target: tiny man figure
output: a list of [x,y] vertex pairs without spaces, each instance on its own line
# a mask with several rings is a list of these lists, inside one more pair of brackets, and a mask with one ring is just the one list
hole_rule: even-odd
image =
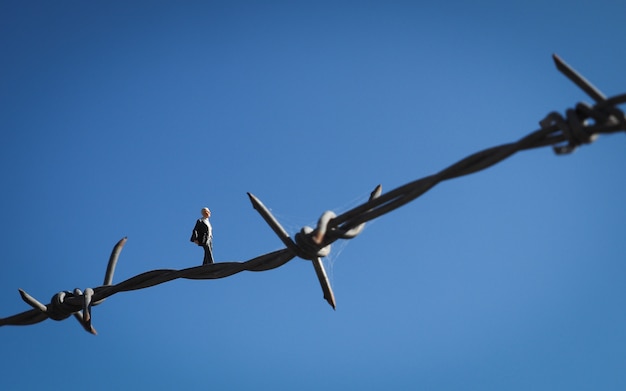
[[203,265],[212,264],[214,263],[212,252],[212,227],[209,221],[211,214],[210,210],[204,206],[201,211],[203,218],[198,219],[193,230],[190,241],[204,248],[204,254]]

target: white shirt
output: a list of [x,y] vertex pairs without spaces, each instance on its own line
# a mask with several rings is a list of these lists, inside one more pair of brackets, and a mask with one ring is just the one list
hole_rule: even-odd
[[203,217],[202,222],[207,225],[208,229],[208,240],[211,240],[212,238],[212,227],[209,221],[209,218],[204,218]]

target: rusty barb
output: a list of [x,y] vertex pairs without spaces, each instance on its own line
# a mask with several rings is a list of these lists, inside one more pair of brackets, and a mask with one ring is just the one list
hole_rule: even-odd
[[564,116],[556,112],[552,112],[539,122],[540,128],[516,142],[486,149],[469,156],[433,175],[411,182],[384,194],[380,185],[375,188],[368,201],[338,216],[331,212],[323,213],[315,228],[305,227],[292,239],[278,221],[258,198],[248,192],[252,205],[284,244],[284,249],[265,254],[244,262],[223,262],[178,270],[165,269],[146,272],[114,285],[113,276],[120,253],[127,239],[121,239],[114,247],[110,257],[102,286],[57,293],[51,299],[50,303],[45,305],[20,288],[19,292],[22,298],[32,309],[10,317],[0,319],[0,325],[29,325],[49,319],[63,320],[73,315],[87,332],[97,334],[92,322],[92,307],[99,304],[115,293],[147,288],[179,278],[200,280],[224,278],[243,271],[265,271],[280,267],[296,257],[311,261],[322,289],[324,298],[332,307],[336,307],[335,298],[321,259],[330,253],[332,243],[340,239],[350,239],[359,235],[367,222],[409,203],[443,181],[483,170],[511,156],[519,151],[547,146],[552,146],[555,152],[560,155],[572,153],[579,146],[593,142],[598,135],[626,131],[626,117],[618,105],[626,103],[626,93],[607,98],[595,87],[557,56],[552,55],[557,69],[592,98],[595,104],[579,103],[572,109],[567,109]]

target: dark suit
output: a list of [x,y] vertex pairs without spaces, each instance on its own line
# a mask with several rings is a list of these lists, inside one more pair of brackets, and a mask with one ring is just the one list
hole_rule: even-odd
[[214,263],[212,252],[212,237],[209,233],[209,229],[207,225],[203,222],[203,219],[198,219],[194,227],[190,241],[193,242],[197,241],[199,246],[202,246],[204,250],[204,254],[203,265],[210,264]]

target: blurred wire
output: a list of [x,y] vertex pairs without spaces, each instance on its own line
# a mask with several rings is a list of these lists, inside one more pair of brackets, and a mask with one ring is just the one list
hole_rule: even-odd
[[102,286],[58,293],[53,296],[50,303],[46,306],[20,288],[21,298],[34,309],[9,317],[0,319],[0,325],[29,325],[49,319],[62,320],[73,315],[88,332],[97,334],[92,324],[91,308],[116,293],[146,288],[180,278],[201,280],[224,278],[243,271],[265,271],[279,267],[296,257],[312,261],[326,301],[335,309],[335,299],[321,259],[330,253],[331,244],[340,239],[351,239],[360,234],[367,222],[392,211],[412,201],[443,181],[483,170],[523,150],[551,146],[557,154],[569,154],[581,145],[593,142],[598,135],[626,131],[626,116],[617,106],[626,103],[626,93],[608,98],[556,55],[552,55],[557,68],[561,72],[593,99],[595,104],[578,103],[573,109],[566,109],[565,117],[557,112],[550,113],[540,123],[540,129],[515,142],[494,147],[475,153],[435,174],[404,185],[384,194],[380,185],[375,188],[368,201],[338,216],[331,212],[326,212],[320,217],[316,228],[305,227],[292,239],[276,219],[257,197],[248,193],[251,203],[284,244],[284,249],[265,254],[244,262],[223,262],[178,270],[164,269],[145,272],[117,284],[112,284],[115,268],[126,238],[119,241],[114,247],[110,257]]

